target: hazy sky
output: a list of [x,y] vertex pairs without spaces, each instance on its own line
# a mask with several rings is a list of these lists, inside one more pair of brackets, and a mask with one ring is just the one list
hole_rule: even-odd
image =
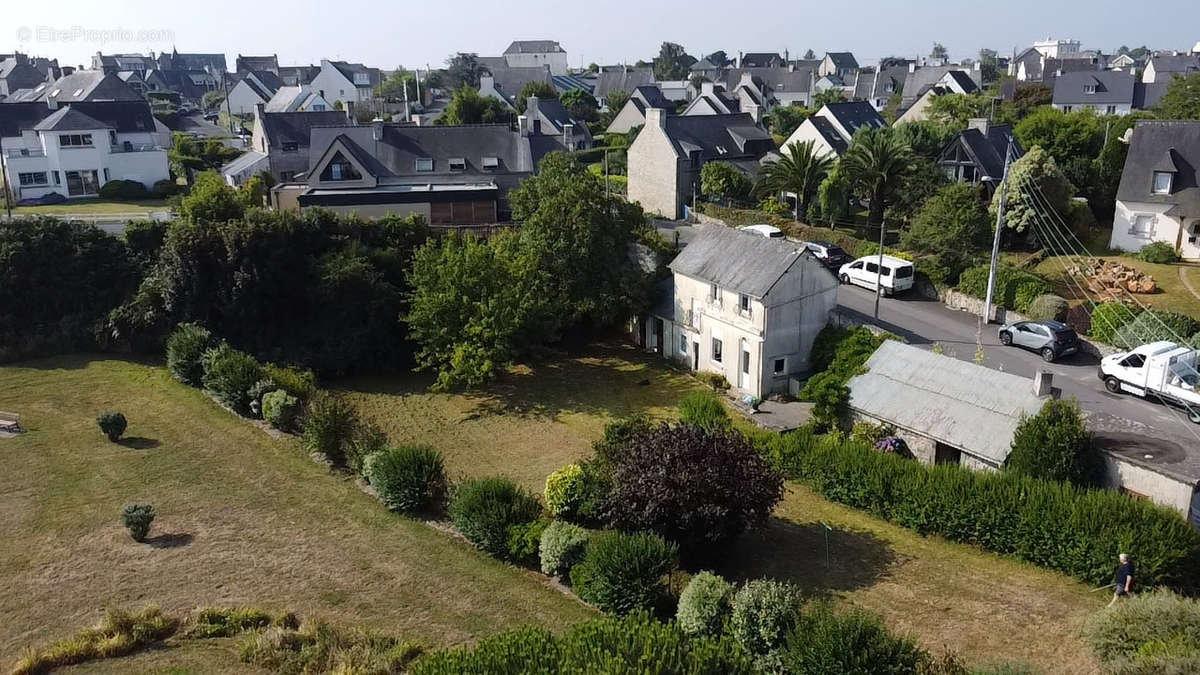
[[225,52],[232,69],[235,54],[277,54],[283,65],[316,63],[323,57],[361,62],[386,69],[431,64],[440,66],[448,54],[459,50],[498,56],[512,39],[556,39],[568,50],[571,65],[629,62],[652,57],[663,40],[682,43],[694,56],[723,48],[731,56],[740,51],[790,51],[795,56],[810,48],[817,52],[850,50],[865,64],[881,56],[927,54],[934,40],[944,44],[954,58],[975,56],[980,47],[990,47],[1004,54],[1046,36],[1080,39],[1086,48],[1113,49],[1123,44],[1186,49],[1200,40],[1200,0],[1160,0],[1149,7],[1116,0],[1010,0],[1004,3],[928,0],[915,8],[912,2],[873,0],[846,2],[692,0],[665,2],[618,0],[559,2],[448,0],[401,0],[389,3],[300,0],[277,2],[203,0],[152,2],[62,0],[38,2],[7,0],[0,16],[0,53],[14,49],[57,58],[64,64],[88,64],[92,53],[164,51]]

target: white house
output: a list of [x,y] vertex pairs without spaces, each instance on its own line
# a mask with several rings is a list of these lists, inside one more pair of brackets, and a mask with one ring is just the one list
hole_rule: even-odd
[[169,178],[167,150],[146,102],[80,102],[53,109],[42,103],[17,103],[0,105],[0,148],[5,154],[7,183],[14,188],[16,200],[41,197],[53,191],[70,198],[96,196],[103,184],[111,180],[133,180],[141,183],[149,190],[157,181]]
[[836,304],[838,281],[805,247],[783,239],[770,238],[720,226],[706,226],[669,265],[674,276],[660,285],[658,300],[647,316],[636,320],[634,330],[640,344],[695,371],[719,373],[741,394],[764,398],[774,393],[788,393],[791,378],[808,370],[812,344]]
[[887,126],[886,122],[870,103],[863,101],[828,104],[804,121],[785,142],[784,146],[799,142],[810,141],[814,142],[814,151],[821,156],[840,155],[846,151],[855,133],[864,128],[883,128]]
[[649,108],[673,109],[673,103],[665,98],[658,87],[650,85],[637,87],[606,129],[606,133],[613,133],[624,134],[636,127],[644,126],[646,120],[645,111]]
[[230,77],[236,77],[236,83],[230,86],[227,101],[229,112],[236,115],[252,115],[257,105],[271,101],[277,91],[284,85],[277,75],[269,71],[256,71]]
[[552,75],[568,75],[568,54],[557,41],[549,40],[519,40],[511,43],[504,53],[503,58],[509,67],[543,67],[548,66]]
[[314,76],[309,84],[311,89],[321,92],[325,99],[335,105],[339,100],[344,108],[348,104],[372,101],[374,88],[380,83],[379,69],[367,67],[361,64],[322,59],[320,71]]
[[281,86],[264,106],[264,112],[270,113],[283,112],[320,112],[333,110],[333,106],[316,91],[306,84],[296,86]]
[[1054,108],[1067,112],[1087,110],[1106,115],[1127,115],[1134,111],[1155,107],[1167,89],[1168,84],[1140,82],[1132,73],[1121,71],[1063,72],[1054,81],[1052,104]]
[[1132,131],[1127,157],[1118,191],[1110,247],[1135,252],[1150,242],[1167,242],[1185,259],[1200,260],[1200,187],[1197,172],[1200,167],[1200,122],[1168,121],[1147,121],[1138,122]]

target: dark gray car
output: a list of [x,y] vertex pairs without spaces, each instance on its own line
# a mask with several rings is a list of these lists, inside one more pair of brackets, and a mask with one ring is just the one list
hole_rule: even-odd
[[1020,321],[1005,325],[999,331],[999,338],[1002,344],[1019,346],[1040,353],[1045,361],[1050,362],[1077,352],[1079,348],[1078,336],[1068,325],[1052,320],[1036,320],[1034,321]]

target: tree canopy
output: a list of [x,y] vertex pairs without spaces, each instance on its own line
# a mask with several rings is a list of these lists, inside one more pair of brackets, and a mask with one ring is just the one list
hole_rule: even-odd
[[1012,450],[1005,463],[1006,470],[1046,480],[1070,482],[1079,485],[1092,485],[1098,477],[1100,459],[1092,444],[1092,435],[1088,430],[1078,403],[1074,400],[1050,399],[1035,416],[1023,418],[1013,437]]
[[828,174],[833,164],[832,157],[819,155],[815,150],[815,142],[810,140],[788,144],[783,148],[781,157],[777,160],[766,164],[762,167],[755,190],[762,196],[776,195],[783,192],[789,192],[797,196],[797,203],[794,217],[798,220],[802,214],[807,214],[810,203],[816,194],[821,183]]
[[862,129],[854,138],[850,147],[841,159],[841,167],[852,189],[862,198],[869,200],[869,222],[874,225],[882,224],[888,203],[913,172],[915,158],[912,151],[902,138],[889,128],[877,129]]
[[709,161],[704,164],[700,172],[701,182],[701,193],[706,197],[723,201],[742,199],[749,194],[752,186],[750,180],[743,174],[727,162]]
[[991,223],[988,213],[980,199],[977,188],[968,184],[955,182],[943,187],[921,207],[908,230],[902,234],[902,243],[904,248],[925,253],[940,254],[981,250],[987,247],[992,233]]
[[530,81],[524,85],[517,97],[515,104],[517,111],[522,114],[526,111],[529,96],[536,97],[540,100],[558,100],[559,96],[553,85],[547,82],[541,81]]
[[480,81],[480,75],[483,69],[478,60],[477,53],[457,52],[446,59],[446,74],[449,86],[454,89],[458,89],[464,86],[478,88]]
[[771,133],[777,136],[788,137],[809,117],[816,111],[812,109],[795,104],[791,105],[777,105],[766,115],[766,123]]
[[1185,76],[1178,76],[1173,79],[1159,103],[1158,116],[1163,119],[1180,120],[1200,120],[1200,73],[1193,73]]
[[502,102],[490,96],[481,96],[476,89],[464,86],[455,91],[443,114],[434,123],[438,125],[455,125],[489,123],[500,123],[511,122],[514,116],[512,110]]
[[663,42],[658,55],[653,62],[654,76],[659,80],[680,80],[687,79],[690,67],[697,62],[697,59],[688,54],[683,46],[672,42]]
[[592,122],[599,119],[599,105],[596,99],[587,91],[580,89],[571,89],[562,93],[558,98],[571,116],[577,120],[587,122]]
[[1006,191],[996,190],[991,207],[993,216],[998,209],[1001,194],[1007,194],[1004,218],[1005,226],[1023,234],[1033,228],[1040,229],[1041,219],[1052,218],[1047,212],[1049,208],[1061,218],[1066,220],[1074,190],[1052,156],[1039,146],[1034,146],[1021,158],[1012,164]]

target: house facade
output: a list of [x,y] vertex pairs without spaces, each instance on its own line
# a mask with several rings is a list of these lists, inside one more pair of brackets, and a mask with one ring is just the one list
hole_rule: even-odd
[[1165,242],[1172,246],[1181,257],[1188,260],[1200,260],[1200,186],[1197,173],[1200,168],[1200,122],[1166,121],[1139,121],[1132,131],[1127,157],[1118,191],[1110,247],[1135,252],[1151,242]]
[[568,54],[557,41],[549,40],[519,40],[511,43],[502,55],[508,67],[522,68],[526,67],[541,68],[548,67],[552,75],[568,75]]
[[[346,108],[348,103],[358,104],[371,101],[374,97],[374,88],[380,84],[380,74],[378,69],[366,67],[361,64],[322,59],[319,71],[308,84],[314,89],[323,93],[323,97],[332,103],[340,102]],[[280,78],[286,83],[291,84],[284,78]]]
[[235,83],[230,85],[226,105],[230,113],[236,115],[249,115],[253,114],[257,106],[265,104],[272,100],[275,94],[283,85],[278,76],[269,71],[257,71],[230,76],[235,78]]
[[833,76],[844,79],[859,69],[859,65],[853,54],[849,52],[828,52],[819,64],[816,73],[817,77],[824,77]]
[[828,104],[805,120],[784,143],[785,148],[789,144],[813,141],[815,153],[822,156],[841,156],[848,148],[855,133],[864,128],[887,128],[887,123],[869,102],[861,101]]
[[1143,83],[1131,73],[1122,71],[1089,71],[1081,72],[1063,73],[1055,78],[1052,104],[1054,108],[1067,112],[1089,110],[1104,115],[1126,115],[1136,110],[1155,107],[1166,90],[1167,84]]
[[5,154],[6,178],[17,200],[39,198],[53,192],[69,198],[96,197],[102,185],[111,180],[130,180],[140,182],[149,190],[157,181],[169,178],[167,147],[157,129],[148,104],[143,102],[82,102],[51,108],[44,103],[0,104],[0,150]]
[[1141,82],[1148,84],[1168,84],[1176,75],[1185,76],[1200,71],[1200,54],[1176,54],[1174,55],[1163,55],[1151,57],[1145,67]]
[[939,155],[938,163],[949,180],[973,184],[986,183],[993,192],[1003,176],[1006,155],[1012,148],[1012,162],[1024,156],[1024,151],[1014,134],[1011,125],[993,125],[985,118],[969,119],[967,129],[955,135]]
[[838,283],[834,276],[801,245],[720,226],[706,226],[669,265],[673,277],[660,284],[655,304],[647,316],[636,319],[632,327],[637,343],[694,371],[720,374],[740,393],[760,398],[788,391],[793,377],[808,370],[812,345],[836,304]]
[[629,98],[607,128],[606,133],[624,134],[645,124],[645,112],[647,108],[653,108],[672,109],[673,105],[656,86],[647,85],[635,88]]
[[332,110],[319,112],[315,111],[269,113],[257,107],[252,130],[251,149],[268,157],[265,170],[269,171],[277,183],[289,183],[308,170],[310,158],[310,136],[312,128],[318,126],[343,125],[350,123],[345,112]]

